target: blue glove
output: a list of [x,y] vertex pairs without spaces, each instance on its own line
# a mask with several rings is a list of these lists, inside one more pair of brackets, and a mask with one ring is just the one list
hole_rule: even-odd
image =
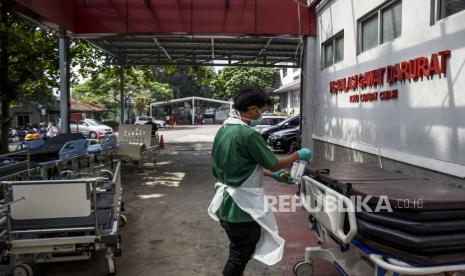
[[281,170],[276,171],[272,173],[272,178],[279,182],[281,182],[287,184],[294,184],[294,183],[290,177],[289,171],[285,169],[281,169]]
[[308,161],[312,158],[312,153],[310,149],[306,148],[303,148],[299,150],[298,149],[297,153],[299,160],[303,160]]

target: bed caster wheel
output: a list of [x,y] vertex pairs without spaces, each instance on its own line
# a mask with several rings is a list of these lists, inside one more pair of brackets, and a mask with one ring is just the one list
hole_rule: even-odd
[[107,257],[108,272],[108,276],[116,275],[116,267],[115,258],[111,257],[109,257],[108,259]]
[[33,276],[34,272],[32,266],[28,264],[19,264],[21,265],[16,265],[13,269],[13,276]]
[[124,215],[120,215],[119,218],[119,225],[120,227],[124,227],[126,225],[127,221],[127,217]]
[[314,271],[313,266],[313,265],[309,263],[304,261],[299,261],[301,262],[296,263],[293,268],[293,271],[296,276],[312,276]]

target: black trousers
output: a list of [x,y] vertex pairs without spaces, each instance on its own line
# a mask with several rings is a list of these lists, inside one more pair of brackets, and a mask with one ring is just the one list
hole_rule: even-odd
[[261,233],[261,226],[255,222],[233,223],[221,221],[221,225],[225,230],[230,241],[229,250],[229,256],[224,268],[223,273],[224,276],[241,276],[248,262],[251,258],[255,250],[256,245],[260,239]]

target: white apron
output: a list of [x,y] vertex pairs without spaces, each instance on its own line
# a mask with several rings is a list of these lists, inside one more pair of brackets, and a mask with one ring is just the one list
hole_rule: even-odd
[[[274,265],[282,259],[285,241],[279,235],[277,224],[273,214],[267,204],[262,186],[263,174],[263,168],[258,165],[253,172],[241,186],[237,187],[228,186],[219,182],[215,183],[216,192],[208,209],[208,213],[214,220],[219,221],[216,213],[219,209],[223,201],[223,192],[228,192],[238,206],[252,217],[262,228],[260,239],[256,246],[253,258],[267,265]],[[229,118],[224,123],[225,125],[240,124],[250,127],[238,118]]]

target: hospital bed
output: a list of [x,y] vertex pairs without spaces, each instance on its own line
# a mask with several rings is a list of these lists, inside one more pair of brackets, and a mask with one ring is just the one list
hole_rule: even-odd
[[103,159],[103,163],[108,163],[113,164],[115,152],[118,150],[117,138],[115,134],[109,134],[111,135],[106,135],[101,139],[99,143],[90,143],[87,149],[87,154],[89,155],[90,159],[94,163],[99,163],[99,159]]
[[128,158],[134,162],[138,162],[139,167],[140,169],[145,161],[156,163],[155,156],[159,147],[159,142],[158,136],[152,136],[152,125],[120,125],[117,138],[118,148],[117,155],[124,158]]
[[[66,179],[45,180],[37,181],[12,181],[2,182],[5,197],[2,206],[2,216],[0,220],[0,248],[2,252],[2,263],[11,263],[14,275],[32,276],[34,273],[33,264],[38,263],[83,260],[89,260],[95,251],[105,250],[108,270],[108,275],[115,275],[115,258],[121,254],[120,245],[119,227],[122,214],[121,164],[118,162],[114,170],[104,169],[98,171],[92,170],[85,170],[77,174],[66,174]],[[87,179],[87,175],[94,177]]]
[[315,162],[308,168],[304,162],[296,162],[291,171],[291,176],[300,188],[300,199],[305,209],[309,214],[309,223],[319,242],[319,246],[305,248],[305,260],[294,264],[294,274],[301,276],[314,274],[313,261],[322,260],[330,262],[343,275],[423,275],[447,272],[451,275],[463,275],[465,268],[465,185],[434,182],[352,162]]
[[30,160],[39,163],[44,162],[48,162],[61,159],[60,158],[59,154],[65,144],[68,142],[76,140],[82,140],[86,138],[80,133],[73,133],[69,134],[61,134],[57,136],[49,138],[40,146],[29,149],[27,153],[21,152],[12,153],[11,156],[19,160],[26,160],[29,155]]
[[11,153],[0,155],[0,180],[19,180],[23,178],[29,178],[34,173],[38,173],[39,164],[30,160],[27,150],[20,153],[26,154],[26,160],[17,160]]

